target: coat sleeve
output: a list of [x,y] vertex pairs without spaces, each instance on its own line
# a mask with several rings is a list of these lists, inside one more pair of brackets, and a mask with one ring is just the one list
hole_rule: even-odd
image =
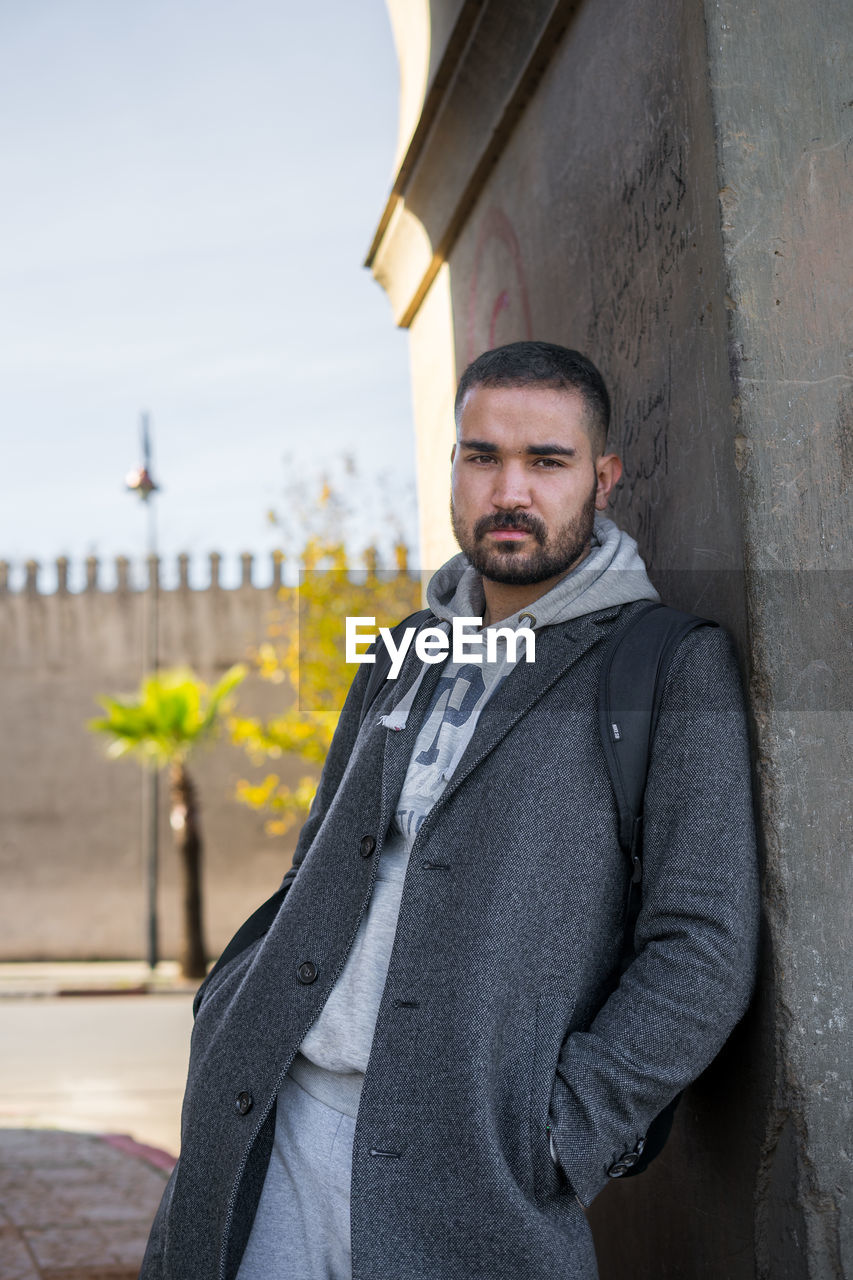
[[701,628],[690,633],[681,643],[669,670],[651,756],[644,806],[642,903],[635,933],[635,957],[587,1030],[571,1033],[564,1042],[556,1072],[551,1111],[553,1148],[574,1191],[585,1205],[607,1184],[609,1168],[642,1140],[653,1118],[712,1061],[749,1002],[756,968],[759,902],[747,728],[738,669],[731,642],[724,629]]

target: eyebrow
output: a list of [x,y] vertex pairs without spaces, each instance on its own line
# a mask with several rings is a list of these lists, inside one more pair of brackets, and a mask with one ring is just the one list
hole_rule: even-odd
[[[559,455],[569,457],[575,457],[577,452],[574,448],[554,443],[532,444],[526,446],[524,453],[533,456],[544,456]],[[460,447],[474,451],[495,454],[500,452],[499,447],[493,442],[464,439],[459,441]]]

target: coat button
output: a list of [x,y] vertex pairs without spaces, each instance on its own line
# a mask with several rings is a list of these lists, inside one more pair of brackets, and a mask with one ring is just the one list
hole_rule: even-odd
[[300,982],[307,985],[313,983],[319,974],[316,965],[310,961],[305,961],[298,966],[297,971],[297,977]]
[[242,1091],[236,1096],[235,1105],[238,1114],[243,1115],[247,1115],[251,1110],[253,1106],[253,1099],[252,1094],[246,1091]]
[[625,1174],[638,1163],[644,1142],[642,1140],[638,1145],[638,1149],[626,1152],[619,1156],[617,1160],[608,1170],[608,1176],[612,1178],[620,1177]]
[[360,853],[362,857],[367,858],[373,853],[376,847],[376,841],[372,836],[366,835],[362,837],[360,844]]

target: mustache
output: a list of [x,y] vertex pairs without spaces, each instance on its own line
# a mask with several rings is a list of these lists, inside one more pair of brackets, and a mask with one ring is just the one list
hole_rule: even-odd
[[547,530],[544,522],[540,519],[522,512],[508,512],[483,517],[475,523],[473,531],[475,540],[479,540],[491,531],[508,530],[517,530],[529,533],[543,546],[547,540]]

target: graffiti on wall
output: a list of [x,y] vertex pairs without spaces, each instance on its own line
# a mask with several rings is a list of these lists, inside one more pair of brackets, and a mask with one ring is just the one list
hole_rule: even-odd
[[498,206],[491,206],[484,215],[477,237],[467,305],[465,351],[467,364],[483,351],[508,342],[533,338],[533,333],[528,284],[518,237],[508,216]]
[[[652,140],[640,159],[622,175],[614,205],[615,214],[591,242],[589,278],[593,304],[589,336],[590,348],[605,355],[613,391],[614,415],[624,467],[619,507],[647,554],[654,560],[657,546],[655,510],[662,500],[670,462],[673,354],[680,339],[674,312],[679,267],[685,254],[696,247],[691,202],[688,198],[686,142],[658,122]],[[670,116],[668,101],[662,102],[658,120]]]

